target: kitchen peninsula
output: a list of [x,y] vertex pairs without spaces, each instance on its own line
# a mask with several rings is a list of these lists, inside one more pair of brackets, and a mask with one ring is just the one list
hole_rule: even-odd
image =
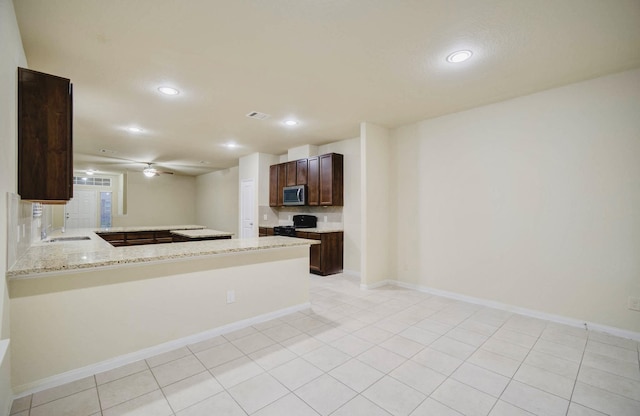
[[[59,242],[40,242],[33,244],[8,272],[11,311],[12,369],[17,392],[77,379],[226,332],[308,307],[309,246],[317,243],[311,240],[282,237],[219,240],[113,247],[91,230],[49,236]],[[73,239],[88,236],[87,240]]]

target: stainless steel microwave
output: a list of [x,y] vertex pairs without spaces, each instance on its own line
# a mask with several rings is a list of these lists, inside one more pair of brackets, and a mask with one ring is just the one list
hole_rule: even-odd
[[306,204],[306,187],[303,185],[299,185],[297,186],[291,186],[283,188],[283,205],[288,206],[300,206]]

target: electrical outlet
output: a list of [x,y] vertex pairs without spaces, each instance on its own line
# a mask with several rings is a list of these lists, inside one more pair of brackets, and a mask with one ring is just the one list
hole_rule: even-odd
[[228,290],[227,293],[227,304],[234,303],[236,299],[235,298],[235,290]]
[[326,223],[328,218],[325,214],[324,218],[324,222]]
[[640,298],[636,297],[629,297],[628,300],[628,309],[636,311],[640,311]]
[[265,220],[265,222],[268,218],[267,214],[264,214],[263,216],[263,220]]
[[288,215],[288,220],[291,221],[292,220],[292,216],[290,215]]

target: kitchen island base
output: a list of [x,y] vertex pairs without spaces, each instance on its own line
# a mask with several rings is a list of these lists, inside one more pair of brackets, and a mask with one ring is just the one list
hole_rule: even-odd
[[[86,373],[120,357],[132,357],[137,353],[235,323],[309,304],[309,245],[298,246],[177,260],[80,271],[40,277],[10,280],[12,375],[15,393],[38,390],[68,381],[70,376],[85,377]],[[227,304],[228,291],[234,291],[235,301]]]

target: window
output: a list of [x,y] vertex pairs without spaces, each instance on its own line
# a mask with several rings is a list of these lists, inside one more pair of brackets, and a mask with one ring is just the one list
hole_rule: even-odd
[[111,178],[85,177],[81,177],[73,176],[73,183],[76,185],[101,186],[106,187],[111,187]]

